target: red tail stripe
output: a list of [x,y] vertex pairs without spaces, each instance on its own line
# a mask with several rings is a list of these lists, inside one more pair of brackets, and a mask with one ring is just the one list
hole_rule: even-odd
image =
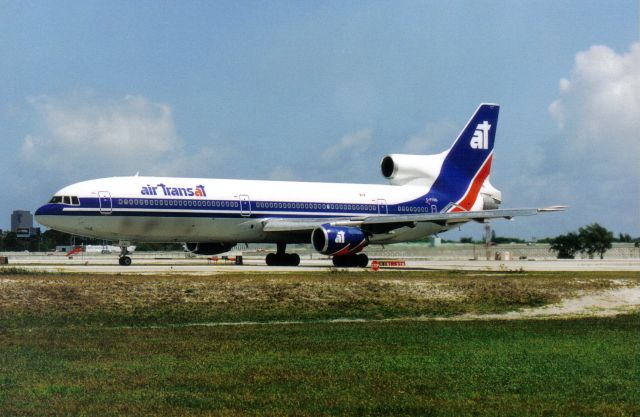
[[459,207],[454,207],[453,212],[467,211],[471,209],[473,205],[476,200],[483,183],[489,175],[491,167],[492,159],[492,155],[490,155],[476,175],[473,180],[471,185],[469,189],[463,198],[457,203]]

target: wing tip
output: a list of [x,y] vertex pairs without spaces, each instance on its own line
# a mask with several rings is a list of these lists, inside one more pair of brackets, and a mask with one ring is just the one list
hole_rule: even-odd
[[538,212],[550,212],[563,211],[569,207],[570,206],[562,205],[553,205],[555,206],[551,206],[537,209]]

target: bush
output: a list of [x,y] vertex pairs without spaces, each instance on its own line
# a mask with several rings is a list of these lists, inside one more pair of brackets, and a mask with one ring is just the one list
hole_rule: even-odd
[[579,235],[573,232],[564,235],[560,235],[550,241],[550,250],[558,253],[557,255],[558,259],[574,259],[576,253],[582,251],[582,243]]

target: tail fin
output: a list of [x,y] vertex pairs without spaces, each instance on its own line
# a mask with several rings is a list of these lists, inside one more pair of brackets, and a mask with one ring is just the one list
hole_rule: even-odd
[[432,189],[447,197],[453,205],[450,211],[457,211],[470,210],[475,203],[483,183],[489,177],[491,166],[496,129],[498,118],[499,108],[498,104],[487,104],[483,103],[477,109],[465,127],[461,132],[447,153],[438,176],[433,185]]

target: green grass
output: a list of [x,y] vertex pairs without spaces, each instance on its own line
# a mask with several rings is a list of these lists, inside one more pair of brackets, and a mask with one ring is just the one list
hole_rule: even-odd
[[[286,274],[234,274],[209,277],[172,277],[54,275],[34,276],[17,274],[0,278],[0,416],[138,416],[333,415],[544,416],[567,415],[598,416],[640,416],[640,313],[613,318],[561,320],[440,322],[402,321],[354,323],[326,323],[319,320],[341,317],[382,318],[413,317],[417,315],[448,316],[462,312],[497,312],[548,303],[584,291],[612,288],[625,282],[637,285],[639,278],[635,273],[549,273],[504,274],[432,273]],[[306,323],[179,327],[188,323],[300,320]]]
[[361,323],[237,326],[207,328],[102,330],[94,329],[80,332],[74,329],[0,331],[0,412],[3,416],[118,415],[286,415],[309,416],[332,415],[496,415],[543,416],[547,415],[628,416],[640,414],[640,358],[639,353],[640,315],[630,315],[609,319],[497,322],[446,322]]

